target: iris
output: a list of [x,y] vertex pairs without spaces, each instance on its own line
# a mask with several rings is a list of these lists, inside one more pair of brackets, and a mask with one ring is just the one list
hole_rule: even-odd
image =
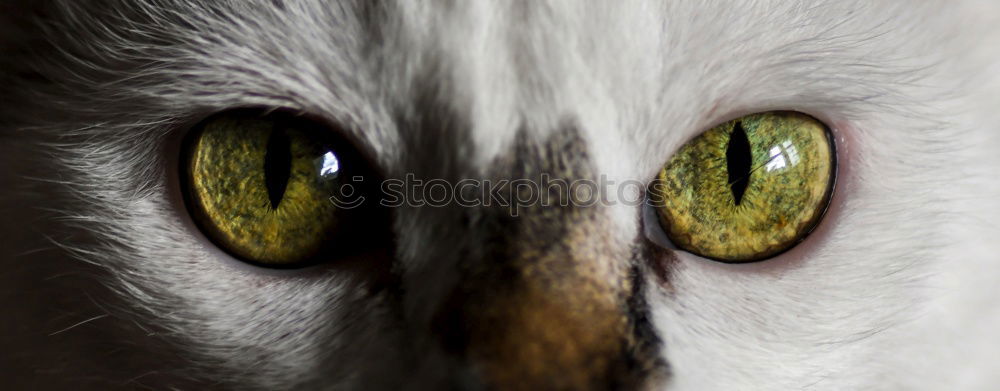
[[805,114],[794,112],[765,112],[746,116],[715,126],[687,143],[665,164],[651,190],[661,224],[669,239],[679,248],[700,256],[725,262],[751,262],[769,258],[787,250],[803,240],[821,220],[829,204],[835,183],[836,165],[834,145],[828,128],[821,122]]

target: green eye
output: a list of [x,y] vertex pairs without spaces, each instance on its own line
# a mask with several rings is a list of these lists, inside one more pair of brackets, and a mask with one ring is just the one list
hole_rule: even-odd
[[827,127],[812,117],[796,112],[769,112],[746,116],[717,126],[705,132],[682,147],[660,172],[652,190],[653,200],[666,235],[679,248],[697,255],[725,262],[749,262],[763,260],[789,249],[804,239],[820,221],[827,208],[833,191],[836,168],[834,145]]
[[189,208],[196,223],[213,242],[237,257],[250,262],[273,267],[292,267],[301,265],[331,251],[342,252],[352,241],[345,237],[349,231],[356,231],[357,211],[338,208],[331,199],[352,176],[359,173],[359,159],[340,149],[326,137],[326,130],[301,119],[281,114],[260,115],[244,111],[223,112],[206,120],[187,139],[181,173]]

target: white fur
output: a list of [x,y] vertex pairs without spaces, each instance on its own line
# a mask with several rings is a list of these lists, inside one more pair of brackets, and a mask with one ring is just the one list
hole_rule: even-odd
[[[44,141],[60,175],[44,185],[74,192],[80,203],[52,206],[72,218],[64,224],[96,235],[95,245],[59,240],[78,257],[108,271],[99,278],[121,298],[94,304],[113,316],[93,322],[141,324],[181,352],[157,365],[104,369],[138,384],[152,372],[154,389],[175,386],[190,378],[245,389],[393,386],[392,374],[412,376],[411,385],[444,377],[434,355],[414,369],[409,331],[394,330],[388,302],[361,294],[363,282],[335,273],[268,272],[240,264],[206,242],[186,218],[173,181],[177,136],[207,113],[249,105],[291,108],[339,122],[391,173],[407,172],[403,154],[420,155],[413,140],[432,140],[449,134],[404,134],[392,113],[418,110],[410,93],[422,82],[440,86],[438,98],[469,120],[473,150],[424,158],[480,170],[509,146],[520,123],[544,133],[566,116],[578,118],[599,172],[617,180],[649,180],[681,144],[710,126],[742,114],[777,109],[807,112],[835,127],[842,167],[834,205],[820,229],[796,250],[759,265],[722,265],[679,252],[666,285],[650,275],[646,294],[672,375],[669,390],[792,389],[990,389],[1000,382],[1000,365],[993,358],[1000,343],[1000,287],[998,230],[1000,189],[996,181],[1000,158],[1000,7],[989,1],[789,1],[463,2],[433,1],[370,6],[375,17],[363,22],[349,2],[287,1],[281,9],[266,1],[224,2],[177,0],[166,2],[131,1],[106,9],[70,1],[56,5],[56,24],[3,67],[33,70],[53,81],[44,83],[9,72],[2,79],[12,99],[0,111],[12,134]],[[420,257],[426,246],[451,246],[428,235],[434,222],[402,218],[397,227],[403,269],[435,267]],[[614,206],[616,240],[628,244],[642,235],[636,207]],[[2,304],[47,335],[53,320],[34,318],[13,301]],[[138,340],[128,348],[135,356],[163,354]],[[87,380],[68,365],[55,377]],[[377,45],[369,46],[373,27],[382,33]],[[32,344],[52,343],[46,338],[32,337]],[[95,314],[80,310],[78,322]],[[72,357],[87,360],[88,349]]]

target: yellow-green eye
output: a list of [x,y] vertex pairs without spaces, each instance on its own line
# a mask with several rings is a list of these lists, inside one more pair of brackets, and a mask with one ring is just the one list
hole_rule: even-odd
[[797,112],[770,112],[750,115],[716,126],[684,145],[663,168],[651,190],[661,223],[669,239],[679,248],[697,255],[726,262],[751,262],[768,258],[786,250],[800,242],[819,222],[828,206],[835,182],[836,164],[833,141],[826,126],[812,117]]
[[196,222],[211,240],[234,255],[249,262],[275,267],[298,266],[332,250],[339,251],[348,247],[345,232],[358,229],[351,226],[354,211],[339,208],[331,200],[357,171],[358,159],[337,147],[321,127],[313,126],[307,121],[283,114],[262,115],[244,111],[233,111],[216,115],[203,122],[189,137],[185,145],[186,158],[182,165],[182,174],[188,205]]

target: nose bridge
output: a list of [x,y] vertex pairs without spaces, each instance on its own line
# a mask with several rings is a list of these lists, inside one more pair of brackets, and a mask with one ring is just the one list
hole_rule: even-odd
[[[483,382],[500,389],[601,389],[624,385],[630,371],[628,354],[635,343],[631,334],[627,298],[632,288],[626,267],[607,267],[628,257],[627,252],[594,240],[585,229],[571,229],[559,240],[522,226],[526,230],[505,248],[491,251],[487,259],[467,264],[459,283],[447,298],[435,318],[433,327],[448,352],[464,357]],[[513,224],[533,224],[529,218],[511,220]]]
[[[431,331],[445,351],[460,358],[484,384],[501,389],[601,389],[634,386],[642,381],[642,374],[657,364],[651,349],[637,338],[634,316],[635,306],[636,280],[631,258],[631,246],[612,240],[614,227],[605,209],[598,203],[582,202],[564,188],[540,187],[537,191],[550,192],[547,204],[538,199],[530,205],[520,205],[516,216],[507,206],[497,205],[460,212],[475,215],[480,240],[462,242],[475,249],[459,249],[451,253],[466,258],[455,261],[459,276],[432,316]],[[584,142],[575,126],[568,122],[542,142],[532,142],[522,133],[509,156],[495,165],[497,172],[493,177],[538,180],[543,175],[569,182],[594,179]],[[567,196],[569,203],[557,202]]]

